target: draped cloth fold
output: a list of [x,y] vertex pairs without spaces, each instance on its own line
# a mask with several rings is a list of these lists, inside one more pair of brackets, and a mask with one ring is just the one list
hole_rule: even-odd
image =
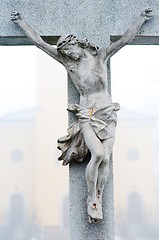
[[58,149],[62,151],[62,153],[58,160],[63,161],[63,165],[67,165],[69,163],[73,160],[80,162],[82,162],[86,156],[88,152],[88,149],[85,142],[81,128],[82,123],[90,123],[97,137],[102,141],[111,138],[112,136],[111,132],[109,131],[107,127],[111,122],[115,122],[116,125],[117,121],[117,118],[116,111],[120,109],[120,105],[117,103],[112,103],[111,105],[96,109],[83,107],[77,104],[71,104],[68,108],[67,110],[76,114],[76,119],[69,127],[67,131],[68,135],[65,136],[58,139]]

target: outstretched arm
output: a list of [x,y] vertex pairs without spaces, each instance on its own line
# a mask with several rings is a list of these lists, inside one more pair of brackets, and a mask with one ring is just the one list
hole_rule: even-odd
[[118,51],[124,46],[130,43],[136,35],[143,24],[146,21],[152,18],[152,11],[151,9],[147,9],[143,11],[142,11],[140,16],[137,22],[124,33],[121,38],[112,44],[107,48],[105,49],[106,53],[105,58],[108,58],[115,54]]
[[11,17],[12,22],[16,24],[23,30],[25,34],[33,43],[34,44],[39,48],[58,61],[61,62],[60,57],[56,49],[57,48],[55,48],[43,41],[43,40],[40,36],[40,35],[35,32],[27,23],[22,17],[21,14],[20,14],[16,12],[12,12]]

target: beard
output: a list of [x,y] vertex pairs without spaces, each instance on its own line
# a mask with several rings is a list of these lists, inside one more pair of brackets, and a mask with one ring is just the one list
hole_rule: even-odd
[[78,53],[77,53],[72,52],[68,54],[69,57],[77,61],[79,58],[80,57]]
[[60,51],[60,52],[64,58],[69,59],[67,60],[71,59],[77,61],[80,57],[79,53],[75,52],[70,52],[72,51],[67,52],[64,50]]

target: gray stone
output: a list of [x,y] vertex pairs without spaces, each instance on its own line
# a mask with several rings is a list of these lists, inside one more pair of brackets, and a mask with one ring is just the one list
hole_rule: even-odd
[[[114,1],[108,0],[102,0],[98,2],[94,0],[68,0],[61,0],[57,1],[53,0],[38,0],[12,0],[8,2],[7,0],[1,0],[1,6],[0,29],[0,45],[9,45],[32,44],[24,36],[24,35],[19,29],[15,28],[9,19],[11,11],[17,11],[21,12],[31,26],[50,43],[56,43],[57,37],[65,33],[75,33],[80,37],[86,37],[90,39],[100,47],[104,47],[110,44],[110,39],[114,41],[132,24],[134,19],[140,14],[141,10],[147,7],[152,7],[154,14],[154,18],[151,23],[146,23],[139,35],[135,40],[134,43],[139,43],[154,44],[158,43],[159,29],[159,4],[158,0],[148,1],[143,0],[139,1],[135,0],[118,0]],[[72,240],[105,240],[114,240],[113,198],[112,161],[110,165],[111,170],[104,197],[104,202],[103,206],[104,210],[105,221],[102,222],[96,225],[89,224],[87,220],[86,209],[82,208],[85,204],[86,194],[86,186],[84,173],[86,162],[82,164],[76,163],[71,164],[70,169],[70,183],[71,205],[71,232]],[[69,84],[69,102],[77,101],[78,95],[72,84]],[[71,116],[69,121],[73,121],[73,117]]]
[[[21,12],[28,22],[40,35],[50,37],[49,41],[54,41],[52,36],[60,36],[65,33],[74,33],[81,37],[86,37],[90,39],[95,43],[101,47],[108,45],[111,36],[117,36],[123,34],[133,22],[135,18],[139,15],[142,9],[149,7],[153,9],[154,15],[153,24],[148,23],[141,29],[140,35],[150,37],[151,41],[157,41],[153,37],[159,36],[159,29],[158,25],[159,19],[159,1],[157,0],[150,1],[142,0],[138,1],[130,0],[118,0],[114,1],[110,0],[102,0],[98,1],[92,0],[57,0],[39,0],[38,2],[35,0],[9,0],[11,1],[3,0],[1,2],[0,31],[0,38],[3,44],[2,38],[13,36],[25,37],[22,31],[13,27],[11,22],[9,20],[11,11],[16,11]],[[12,40],[12,44],[20,44],[21,40],[15,41]],[[10,40],[7,40],[9,45]],[[26,40],[22,40],[22,42]]]

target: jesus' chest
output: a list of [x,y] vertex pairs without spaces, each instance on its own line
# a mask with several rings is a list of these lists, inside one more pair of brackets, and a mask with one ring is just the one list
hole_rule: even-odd
[[97,90],[101,90],[105,87],[107,80],[107,72],[106,65],[98,62],[96,61],[81,61],[80,63],[69,66],[69,74],[74,84],[78,90],[87,89]]

